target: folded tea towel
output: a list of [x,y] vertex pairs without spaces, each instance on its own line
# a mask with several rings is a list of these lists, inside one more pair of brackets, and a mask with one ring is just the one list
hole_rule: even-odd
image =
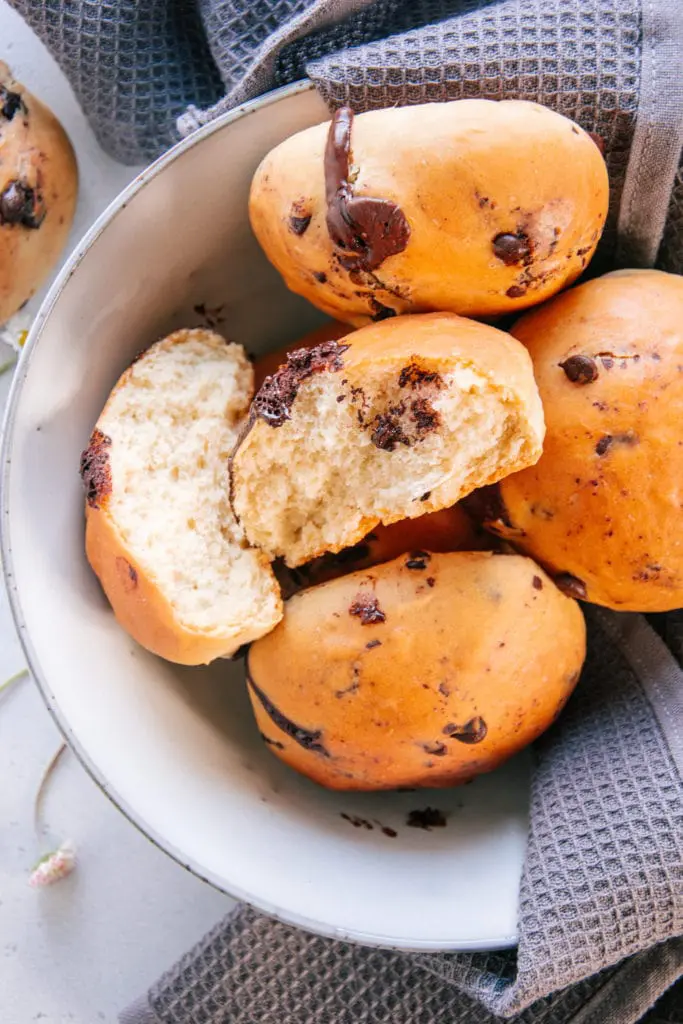
[[[589,609],[590,651],[581,682],[560,720],[535,746],[529,834],[519,900],[519,943],[516,952],[410,955],[370,949],[311,936],[242,908],[185,956],[146,996],[120,1018],[124,1024],[487,1024],[507,1018],[522,1024],[683,1024],[683,971],[683,725],[683,614],[645,618]],[[10,0],[46,42],[64,68],[104,147],[124,161],[150,158],[213,116],[270,88],[309,76],[331,106],[348,103],[358,110],[470,96],[529,98],[560,110],[603,138],[612,186],[611,213],[600,257],[602,264],[654,265],[683,273],[683,5],[676,0],[195,0]]]

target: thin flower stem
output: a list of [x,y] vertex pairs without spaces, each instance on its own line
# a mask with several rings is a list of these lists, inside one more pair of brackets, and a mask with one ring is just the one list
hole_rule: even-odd
[[0,695],[25,678],[27,678],[29,674],[28,669],[24,668],[16,673],[0,685]]
[[34,801],[34,826],[37,833],[39,833],[40,829],[42,813],[42,806],[49,782],[56,767],[61,757],[66,749],[66,743],[62,742],[44,770]]
[[14,367],[17,361],[17,355],[15,354],[8,360],[2,364],[0,364],[0,377],[4,374],[9,370]]

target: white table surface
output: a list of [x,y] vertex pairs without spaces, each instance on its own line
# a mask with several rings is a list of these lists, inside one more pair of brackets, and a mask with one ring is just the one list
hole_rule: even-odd
[[[148,842],[104,797],[68,750],[59,762],[45,801],[44,818],[50,836],[37,837],[33,819],[33,799],[44,768],[61,743],[59,735],[32,681],[24,681],[0,699],[0,1024],[73,1024],[114,1024],[118,1013],[234,905],[232,901],[189,875]],[[0,59],[9,63],[18,78],[53,108],[69,132],[78,154],[81,176],[80,204],[71,244],[138,170],[113,163],[100,149],[63,76],[42,46],[4,1],[0,0]],[[73,839],[80,861],[72,877],[39,892],[26,884],[31,865],[50,845],[50,839]],[[25,665],[13,628],[4,589],[0,586],[0,683]],[[4,407],[10,382],[8,373],[0,379],[0,408]]]

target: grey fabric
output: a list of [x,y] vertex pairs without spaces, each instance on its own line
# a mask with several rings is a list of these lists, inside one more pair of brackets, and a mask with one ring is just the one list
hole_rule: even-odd
[[349,101],[358,110],[466,96],[517,96],[536,99],[572,117],[604,139],[612,189],[611,214],[595,270],[609,266],[615,257],[616,229],[620,228],[619,262],[652,266],[663,234],[662,267],[676,271],[683,262],[683,244],[679,222],[683,214],[683,186],[671,191],[680,153],[683,94],[682,17],[678,0],[449,0],[194,0],[10,0],[42,37],[69,76],[103,146],[120,159],[136,162],[154,157],[174,141],[220,113],[272,87],[309,75],[331,105]]
[[622,265],[650,266],[655,263],[665,224],[669,201],[683,146],[683,19],[680,15],[679,0],[644,0],[642,8],[642,36],[649,44],[643,47],[641,83],[637,123],[630,155],[626,184],[622,198],[618,228],[619,239],[618,262]]
[[[683,657],[683,612],[652,618],[660,637],[640,618],[592,611],[590,654],[580,686],[558,723],[536,746],[529,835],[519,903],[519,948],[514,953],[407,956],[312,937],[245,909],[210,935],[121,1018],[127,1024],[429,1024],[433,1021],[486,1024],[505,1018],[524,1024],[614,1024],[683,1022],[683,994],[678,987],[655,1003],[683,972],[683,787],[680,773],[683,727],[683,674],[663,641]],[[627,262],[683,272],[683,4],[670,0],[195,0],[10,0],[49,45],[69,77],[104,147],[123,160],[151,158],[211,117],[270,88],[308,75],[331,106],[349,102],[356,110],[469,96],[535,99],[572,117],[604,140],[612,197],[607,229],[592,271]]]
[[[136,1011],[153,1012],[160,1024],[297,1024],[318,1020],[336,1024],[430,1024],[435,1021],[489,1024],[504,1017],[520,1024],[626,1024],[638,1021],[683,972],[683,814],[683,785],[649,698],[656,698],[652,665],[683,693],[683,671],[660,639],[641,617],[589,610],[590,652],[579,687],[555,727],[537,744],[528,845],[520,895],[519,948],[513,953],[404,955],[368,949],[311,936],[245,909],[216,929],[161,980]],[[683,1022],[683,991],[676,1011]],[[144,1017],[131,1016],[128,1024],[143,1024]]]

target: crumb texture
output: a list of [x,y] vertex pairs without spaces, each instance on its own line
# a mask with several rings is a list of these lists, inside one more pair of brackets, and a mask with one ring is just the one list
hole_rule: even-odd
[[228,494],[228,460],[249,405],[253,386],[253,371],[240,346],[230,344],[207,330],[180,331],[155,345],[129,368],[115,389],[98,423],[98,430],[112,440],[107,449],[111,486],[106,509],[134,563],[154,582],[171,605],[181,627],[211,636],[234,636],[240,644],[261,634],[279,620],[279,599],[271,571],[262,555],[249,547],[231,509]]
[[541,452],[542,420],[518,392],[505,386],[503,372],[496,379],[467,360],[432,361],[416,356],[409,360],[395,358],[366,362],[310,377],[301,384],[287,421],[276,431],[257,421],[235,456],[233,467],[235,509],[251,542],[294,567],[326,551],[337,551],[358,541],[379,522],[386,524],[452,505],[476,488],[536,461]]

